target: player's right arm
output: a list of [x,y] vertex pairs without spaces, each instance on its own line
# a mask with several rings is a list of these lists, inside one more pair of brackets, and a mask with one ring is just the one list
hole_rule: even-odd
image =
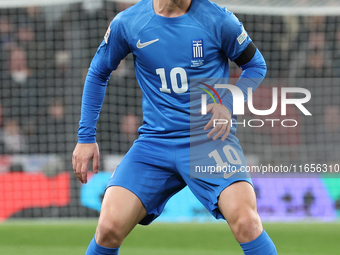
[[79,123],[78,136],[78,142],[73,153],[72,159],[73,169],[76,176],[82,183],[87,183],[87,171],[90,160],[93,159],[93,172],[97,174],[99,167],[99,149],[96,140],[96,126],[102,106],[104,100],[107,83],[113,70],[116,70],[121,60],[125,58],[130,51],[125,34],[123,23],[121,20],[122,12],[114,18],[109,27],[103,41],[99,47],[92,61],[86,78],[82,97],[81,114],[81,118]]

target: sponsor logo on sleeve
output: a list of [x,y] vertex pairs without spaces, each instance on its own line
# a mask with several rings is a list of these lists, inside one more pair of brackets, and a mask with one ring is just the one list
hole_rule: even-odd
[[108,44],[108,41],[110,34],[111,31],[110,26],[109,26],[104,37],[105,43]]
[[237,40],[240,45],[242,45],[244,41],[245,41],[248,36],[247,32],[245,30],[243,26],[242,33],[238,36]]

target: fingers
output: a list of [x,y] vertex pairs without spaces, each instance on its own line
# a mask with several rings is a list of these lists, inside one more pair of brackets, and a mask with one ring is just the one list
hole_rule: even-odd
[[86,161],[82,162],[80,173],[80,179],[78,178],[82,183],[87,183],[87,176],[88,168],[89,160],[84,160]]
[[[207,136],[209,138],[212,136],[222,128],[223,128],[223,124],[216,124],[215,127],[213,127],[210,131]],[[215,119],[214,116],[213,118]]]
[[73,168],[75,175],[79,181],[83,183],[87,183],[87,174],[90,160],[93,159],[93,165],[92,165],[94,173],[98,173],[99,169],[99,161],[100,157],[98,145],[96,143],[86,144],[80,144],[78,143],[73,153],[72,160]]
[[[209,138],[213,136],[212,140],[216,140],[222,136],[221,140],[224,141],[227,137],[230,131],[231,121],[231,115],[229,111],[227,112],[230,114],[225,114],[225,109],[227,109],[225,106],[221,107],[218,104],[215,109],[213,104],[209,104],[207,107],[207,112],[211,112],[214,113],[212,117],[204,128],[205,132],[206,131],[211,128],[212,128],[208,134],[207,135],[208,139]],[[214,121],[220,119],[225,120],[226,123],[217,123],[216,125]]]
[[[224,125],[218,125],[220,126],[218,131],[214,137],[213,136],[213,140],[216,140],[224,134],[227,128],[227,124],[222,124]],[[218,127],[216,124],[216,128]]]
[[[76,156],[75,158],[74,156],[73,163],[73,167],[74,173],[77,178],[80,182],[85,183],[87,182],[87,172],[88,162],[87,165],[85,160],[83,164],[81,160],[77,160]],[[83,169],[87,168],[86,169],[86,170]]]
[[74,173],[77,178],[77,179],[81,181],[78,176],[80,175],[77,173],[81,171],[77,171],[77,169],[79,170],[81,166],[81,164],[79,164],[77,159],[75,155],[72,156],[72,161],[73,169]]
[[87,184],[87,174],[89,161],[87,160],[86,160],[82,162],[78,160],[75,159],[75,164],[73,166],[75,175],[79,181],[85,184],[86,182]]
[[223,135],[222,140],[224,141],[228,135],[229,134],[230,126],[230,122],[223,124],[216,124],[216,126],[208,133],[207,137],[209,138],[213,136],[214,134],[213,140],[216,140]]
[[218,112],[214,112],[212,117],[204,128],[205,132],[206,131],[212,127],[213,127],[214,121],[216,119],[218,119],[220,114]]
[[99,153],[95,153],[93,157],[93,171],[96,175],[99,171],[99,161],[100,157]]
[[76,156],[72,155],[72,162],[74,173],[76,171],[77,163],[76,159],[75,161],[75,157]]
[[227,125],[227,128],[224,134],[221,139],[222,141],[226,141],[225,140],[229,134],[231,125],[229,122]]

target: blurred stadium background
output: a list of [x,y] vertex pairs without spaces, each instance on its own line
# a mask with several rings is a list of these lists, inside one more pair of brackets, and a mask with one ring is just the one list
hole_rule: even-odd
[[[142,124],[141,92],[135,79],[133,67],[133,56],[129,55],[112,75],[109,83],[103,108],[98,124],[98,141],[101,151],[101,173],[91,176],[87,185],[81,185],[74,177],[71,164],[71,154],[76,143],[82,90],[88,66],[100,43],[110,22],[115,15],[137,1],[65,0],[54,1],[40,0],[0,0],[0,222],[11,219],[92,218],[98,217],[105,185],[118,163],[137,137],[137,127]],[[269,109],[271,105],[271,87],[297,86],[307,88],[313,95],[306,107],[314,116],[304,116],[296,107],[288,106],[288,117],[299,122],[296,128],[268,127],[258,128],[238,127],[238,136],[250,165],[268,164],[279,165],[315,163],[333,165],[340,164],[340,2],[335,0],[322,1],[306,0],[302,1],[260,0],[221,0],[216,2],[234,12],[243,23],[250,36],[266,58],[268,69],[267,79],[255,93],[254,105],[258,109]],[[297,221],[314,220],[336,222],[340,215],[340,179],[306,175],[301,178],[254,178],[258,201],[258,209],[263,221]],[[190,193],[188,189],[184,189],[169,202],[158,222],[210,222],[214,220]],[[240,70],[231,64],[231,78],[238,78]],[[280,107],[269,117],[280,120]],[[247,113],[243,119],[259,118]]]

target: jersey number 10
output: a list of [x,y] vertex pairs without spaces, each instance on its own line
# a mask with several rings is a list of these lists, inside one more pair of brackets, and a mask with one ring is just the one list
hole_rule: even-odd
[[[182,68],[178,67],[176,67],[171,70],[170,75],[171,85],[172,89],[175,93],[180,94],[185,93],[188,89],[188,80],[186,71]],[[156,72],[158,76],[159,74],[161,80],[162,86],[160,89],[161,92],[171,94],[171,90],[168,87],[164,68],[158,68],[160,69],[156,69]],[[181,83],[181,87],[179,87],[178,82],[178,75]]]

